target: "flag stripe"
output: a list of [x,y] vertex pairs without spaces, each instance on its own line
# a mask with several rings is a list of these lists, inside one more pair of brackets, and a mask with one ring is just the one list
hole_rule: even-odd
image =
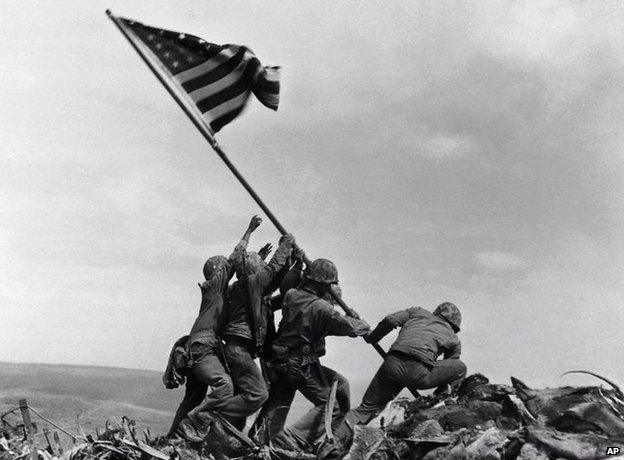
[[217,54],[201,64],[176,74],[175,77],[180,83],[184,83],[211,71],[222,63],[233,57],[240,47],[233,46],[232,48],[227,48],[220,51]]
[[245,54],[245,49],[241,47],[232,58],[220,64],[212,70],[208,72],[183,83],[183,87],[187,92],[191,92],[199,88],[210,84],[220,79],[238,67],[242,61]]
[[280,67],[264,67],[260,73],[252,90],[254,94],[263,105],[273,110],[277,110],[279,102],[279,87]]
[[279,99],[279,67],[263,67],[260,62],[248,48],[238,45],[217,45],[192,35],[155,28],[124,18],[119,18],[136,36],[139,42],[147,47],[162,66],[162,71],[171,82],[168,86],[175,86],[182,97],[196,113],[195,117],[207,121],[215,133],[242,112],[252,92],[260,102],[273,110],[277,110]]
[[[257,59],[251,55],[252,59],[243,62],[238,68],[222,78],[211,84],[200,88],[188,94],[197,103],[227,88],[235,83],[242,78],[247,82],[251,81],[250,78],[254,78],[255,75],[247,77],[248,68],[250,64],[253,64],[254,69],[254,73],[262,71],[261,66]],[[279,85],[278,85],[275,91],[279,91]]]
[[239,74],[232,72],[216,82],[210,85],[202,87],[188,94],[193,100],[196,103],[213,95],[219,92],[224,90],[235,83],[240,78]]
[[212,129],[217,132],[224,126],[237,117],[243,110],[244,106],[241,107],[233,111],[232,111],[210,123]]
[[196,103],[201,112],[206,112],[226,101],[228,99],[235,97],[244,92],[248,92],[250,78],[254,74],[255,70],[253,65],[249,64],[242,73],[235,83],[219,92],[201,100]]
[[277,93],[279,90],[279,82],[269,81],[262,78],[259,78],[257,82],[256,81],[256,86],[255,90],[258,91],[264,92]]
[[238,107],[242,108],[249,96],[249,92],[243,92],[237,96],[228,100],[204,113],[204,116],[208,116],[210,120],[216,120],[226,114],[237,109]]

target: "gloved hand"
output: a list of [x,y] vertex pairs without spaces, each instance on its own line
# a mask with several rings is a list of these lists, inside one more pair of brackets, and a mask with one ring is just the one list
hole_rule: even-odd
[[289,234],[284,235],[280,238],[279,243],[282,244],[287,244],[291,246],[294,245],[295,241],[295,239],[293,235],[289,233]]
[[295,246],[293,252],[293,258],[297,260],[304,261],[305,261],[306,257],[305,252],[299,246]]
[[273,247],[271,243],[267,243],[258,251],[258,255],[259,255],[261,259],[265,260],[266,258],[270,253]]

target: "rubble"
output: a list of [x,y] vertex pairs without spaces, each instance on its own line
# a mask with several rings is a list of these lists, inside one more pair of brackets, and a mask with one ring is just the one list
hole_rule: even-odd
[[[606,389],[597,386],[534,389],[514,377],[509,385],[492,384],[483,376],[478,374],[467,377],[454,394],[441,400],[434,396],[423,396],[414,401],[399,400],[386,411],[387,416],[381,427],[355,426],[352,445],[345,459],[352,460],[436,460],[448,459],[532,460],[617,458],[606,454],[624,450],[624,404],[621,392],[616,386]],[[203,443],[190,443],[180,440],[172,441],[161,438],[151,439],[147,432],[140,440],[133,422],[123,418],[121,423],[107,422],[104,430],[93,435],[84,435],[85,439],[64,450],[54,443],[39,452],[40,460],[81,460],[91,459],[114,460],[146,460],[151,458],[161,460],[240,459],[292,459],[311,460],[317,457],[313,452],[289,452],[270,446],[261,446],[222,420],[217,420],[221,439],[236,439],[238,453],[234,456],[233,445],[220,446],[218,439],[205,439]],[[5,422],[0,439],[0,460],[30,459],[22,425],[8,426]]]
[[[486,377],[477,374],[467,377],[452,397],[439,401],[433,396],[425,396],[405,406],[405,422],[385,428],[384,437],[394,440],[395,452],[409,451],[408,455],[395,457],[384,455],[375,458],[423,459],[427,460],[460,459],[522,460],[535,459],[585,459],[608,458],[607,449],[617,447],[624,451],[624,404],[621,391],[612,382],[606,381],[613,387],[607,390],[600,387],[562,387],[537,390],[512,377],[510,386],[490,383]],[[369,454],[357,457],[351,455],[350,460],[373,458]],[[356,452],[357,436],[350,452]]]

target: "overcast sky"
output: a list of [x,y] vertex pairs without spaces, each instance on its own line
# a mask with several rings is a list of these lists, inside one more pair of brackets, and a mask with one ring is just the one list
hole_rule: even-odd
[[[172,341],[188,332],[198,310],[203,260],[214,254],[228,254],[258,209],[106,16],[104,9],[153,25],[197,35],[211,42],[249,45],[265,65],[282,65],[281,109],[275,114],[252,100],[248,111],[218,134],[218,139],[240,170],[311,257],[327,257],[337,263],[345,300],[373,325],[389,313],[412,306],[433,308],[442,301],[453,301],[463,310],[463,357],[471,372],[481,372],[502,383],[512,374],[535,386],[592,381],[558,375],[574,368],[596,371],[624,383],[624,35],[622,2],[382,2],[236,1],[134,2],[112,1],[0,2],[2,53],[0,57],[1,124],[0,191],[0,360],[50,362],[163,369]],[[356,382],[369,381],[381,360],[361,339],[330,339],[325,362]],[[267,219],[252,241],[253,248],[278,239],[278,234]]]

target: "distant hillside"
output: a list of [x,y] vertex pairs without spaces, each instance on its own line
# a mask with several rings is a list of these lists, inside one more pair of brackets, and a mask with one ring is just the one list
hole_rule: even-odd
[[65,427],[76,423],[76,415],[80,415],[80,424],[88,431],[94,430],[97,426],[102,427],[108,418],[119,418],[124,415],[136,420],[140,428],[150,428],[153,433],[164,433],[168,428],[174,412],[183,396],[183,389],[166,390],[161,383],[161,372],[130,369],[84,366],[33,364],[20,364],[0,362],[0,414],[17,406],[19,398],[27,398],[30,405],[47,417]]
[[[88,432],[93,432],[96,427],[103,427],[107,419],[119,419],[124,415],[136,421],[140,429],[150,428],[153,434],[165,434],[168,430],[174,413],[184,394],[184,387],[173,390],[166,390],[162,384],[160,372],[132,369],[88,366],[10,363],[0,362],[0,414],[18,406],[19,399],[27,398],[31,406],[50,419],[73,430],[78,414],[82,427]],[[298,393],[289,412],[288,423],[293,422],[313,406]],[[365,386],[361,381],[357,380],[351,384],[352,404],[358,405]]]

